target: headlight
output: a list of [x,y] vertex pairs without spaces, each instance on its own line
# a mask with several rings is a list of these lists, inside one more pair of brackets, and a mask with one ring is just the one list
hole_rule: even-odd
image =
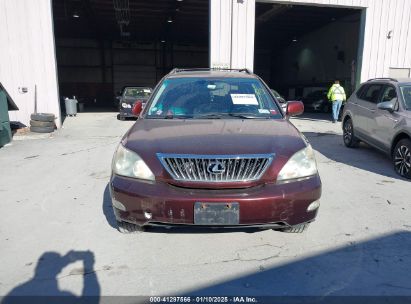
[[122,103],[122,107],[125,108],[131,108],[131,105],[126,103]]
[[313,149],[310,144],[307,147],[299,151],[292,156],[284,166],[280,172],[278,176],[277,181],[282,181],[307,177],[317,174],[317,167]]
[[141,179],[150,180],[156,180],[152,172],[142,159],[135,153],[127,149],[120,144],[115,152],[112,165],[112,169],[114,173],[123,176]]

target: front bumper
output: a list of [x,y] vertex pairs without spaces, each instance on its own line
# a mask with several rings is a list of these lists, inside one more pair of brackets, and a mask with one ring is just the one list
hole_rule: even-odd
[[[321,195],[321,181],[319,175],[306,179],[286,184],[267,184],[250,188],[213,190],[205,189],[180,188],[163,182],[149,182],[113,175],[110,182],[110,189],[114,210],[117,220],[129,222],[141,225],[194,225],[194,202],[220,203],[239,202],[239,226],[289,226],[313,221],[317,214],[318,209],[311,211],[307,211],[308,206],[312,203],[319,200]],[[150,219],[146,218],[145,213],[151,215]]]
[[136,117],[132,112],[132,108],[122,108],[122,106],[119,110],[119,113],[121,117]]

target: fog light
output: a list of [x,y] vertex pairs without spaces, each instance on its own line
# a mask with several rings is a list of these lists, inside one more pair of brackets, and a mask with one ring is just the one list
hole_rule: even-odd
[[121,203],[113,198],[112,199],[112,205],[116,208],[122,211],[126,211],[126,207]]
[[144,212],[144,214],[145,218],[149,220],[150,219],[152,218],[152,213],[150,212]]
[[315,201],[309,205],[307,209],[307,213],[308,212],[314,211],[320,207],[320,201]]

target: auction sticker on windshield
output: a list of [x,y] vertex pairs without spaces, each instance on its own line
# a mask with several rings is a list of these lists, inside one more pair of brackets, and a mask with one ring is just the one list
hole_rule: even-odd
[[257,105],[259,104],[254,94],[231,94],[230,93],[233,104],[242,105]]

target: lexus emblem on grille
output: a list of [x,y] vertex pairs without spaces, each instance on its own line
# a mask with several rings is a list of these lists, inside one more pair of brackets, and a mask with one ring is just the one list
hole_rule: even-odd
[[216,162],[212,162],[208,165],[207,170],[210,174],[220,174],[224,173],[226,169],[224,164],[223,163],[219,161],[214,161]]

